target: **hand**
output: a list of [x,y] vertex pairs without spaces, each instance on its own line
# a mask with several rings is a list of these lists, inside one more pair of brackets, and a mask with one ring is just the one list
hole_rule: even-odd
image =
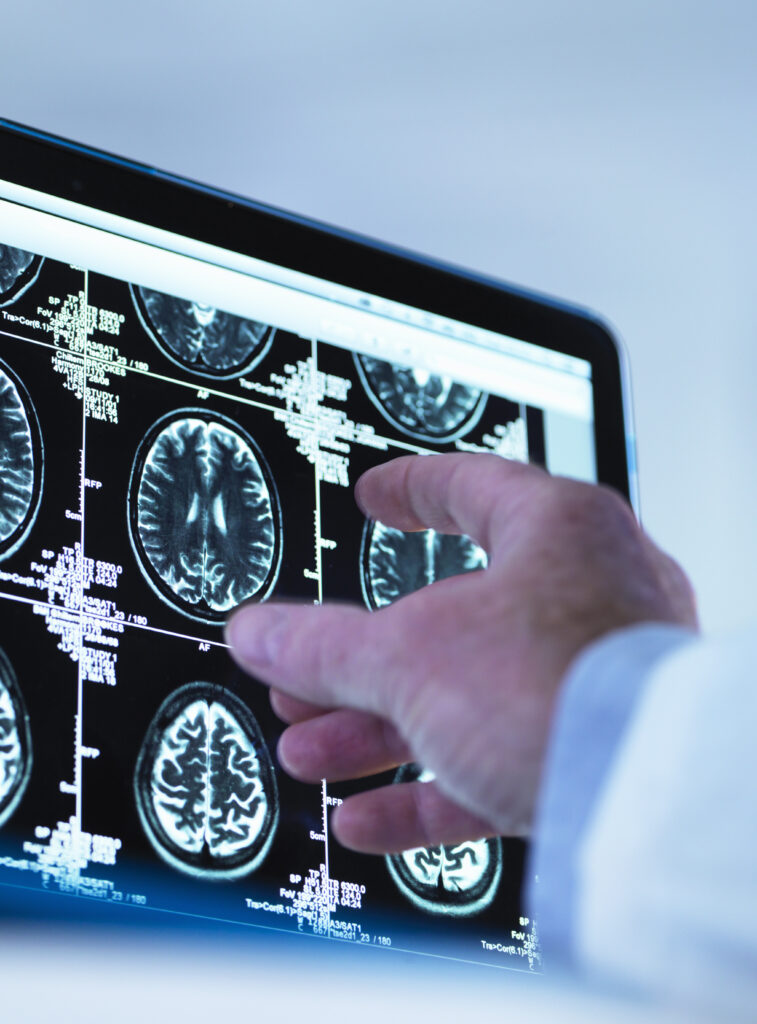
[[368,852],[391,852],[419,846],[456,843],[493,834],[526,835],[531,823],[556,697],[569,664],[587,644],[611,630],[647,620],[697,626],[693,594],[683,571],[642,533],[626,501],[609,489],[548,476],[542,469],[488,455],[444,455],[400,458],[369,471],[357,482],[356,500],[367,516],[404,531],[432,528],[443,533],[466,533],[488,552],[487,569],[442,580],[373,613],[351,606],[258,605],[241,607],[231,618],[226,631],[233,658],[245,669],[272,686],[272,706],[289,725],[279,742],[279,760],[288,772],[304,782],[366,777],[412,760],[435,772],[435,782],[394,784],[351,796],[332,816],[332,829],[345,845]]

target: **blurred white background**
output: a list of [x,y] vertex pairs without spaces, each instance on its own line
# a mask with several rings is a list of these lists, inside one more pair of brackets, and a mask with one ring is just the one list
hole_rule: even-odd
[[0,933],[3,1020],[13,1024],[115,1024],[178,1022],[186,1024],[235,1021],[292,1024],[358,1021],[362,1024],[426,1024],[456,1024],[473,1019],[552,1024],[727,1024],[731,1017],[707,1015],[703,1008],[652,1006],[648,1000],[633,1000],[625,993],[567,985],[564,979],[476,967],[464,963],[394,955],[389,951],[303,938],[283,945],[279,939],[268,949],[265,931],[254,944],[243,934],[213,938],[176,934],[131,933],[127,930],[47,928],[4,928]]
[[684,563],[699,590],[704,625],[717,630],[757,620],[757,528],[756,304],[754,283],[757,218],[753,196],[757,174],[757,4],[752,0],[638,0],[629,3],[489,0],[384,0],[370,5],[348,0],[213,0],[135,0],[119,5],[95,0],[28,0],[4,5],[0,57],[1,112],[7,117],[589,306],[613,322],[630,351],[635,398],[643,516],[650,532]]

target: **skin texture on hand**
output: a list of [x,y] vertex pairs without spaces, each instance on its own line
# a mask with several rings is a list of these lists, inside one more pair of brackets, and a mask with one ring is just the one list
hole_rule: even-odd
[[541,469],[491,455],[448,454],[400,458],[366,472],[356,486],[356,501],[367,516],[404,531],[427,529],[470,536],[489,554],[487,569],[439,581],[373,613],[349,605],[301,606],[275,603],[242,607],[230,618],[226,633],[233,657],[245,670],[271,686],[272,707],[289,725],[278,746],[281,764],[303,782],[366,777],[412,760],[435,772],[435,782],[382,786],[349,798],[332,816],[333,830],[345,845],[368,852],[392,852],[413,847],[454,843],[495,834],[525,836],[530,828],[557,694],[569,665],[588,643],[615,629],[649,620],[697,627],[694,597],[683,571],[643,534],[625,500],[609,489],[550,476]]

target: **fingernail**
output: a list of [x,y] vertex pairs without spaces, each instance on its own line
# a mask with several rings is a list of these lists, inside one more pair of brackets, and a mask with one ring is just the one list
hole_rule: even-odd
[[329,818],[329,823],[330,827],[334,833],[335,837],[338,837],[338,823],[341,816],[339,804],[331,811]]
[[288,610],[279,606],[248,606],[234,613],[226,625],[225,636],[235,660],[246,666],[259,668],[273,664],[278,660],[287,628]]
[[277,758],[282,769],[293,778],[302,781],[312,781],[312,779],[303,776],[297,766],[297,759],[292,760],[288,755],[287,748],[291,742],[291,737],[288,738],[289,731],[287,728],[281,736],[277,745]]
[[363,477],[361,476],[356,483],[354,487],[354,498],[357,505],[361,512],[365,513],[364,504],[362,498],[362,492],[364,488],[363,483]]
[[286,731],[280,738],[277,744],[277,751],[276,751],[278,760],[282,768],[289,774],[290,766],[285,754],[284,747],[285,745],[283,741],[286,734]]

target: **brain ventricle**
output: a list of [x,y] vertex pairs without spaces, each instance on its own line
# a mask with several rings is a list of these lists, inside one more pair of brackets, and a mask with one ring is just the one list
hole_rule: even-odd
[[144,460],[137,491],[137,530],[150,568],[179,605],[200,608],[220,616],[242,601],[260,595],[267,587],[278,556],[277,507],[259,458],[244,433],[227,424],[188,415],[171,420],[155,437]]

